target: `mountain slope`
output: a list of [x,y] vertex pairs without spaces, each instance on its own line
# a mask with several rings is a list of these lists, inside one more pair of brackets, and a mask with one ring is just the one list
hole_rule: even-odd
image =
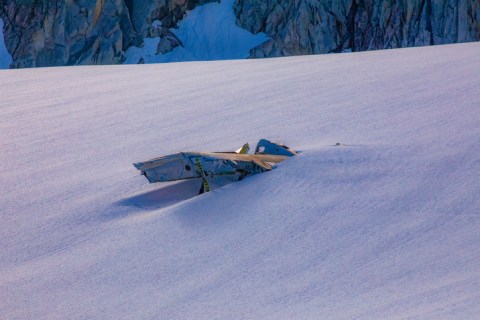
[[[205,59],[231,59],[248,57],[257,58],[382,49],[480,41],[480,2],[476,0],[404,0],[400,1],[384,0],[294,0],[156,0],[152,1],[124,0],[45,1],[27,1],[7,0],[0,3],[0,17],[6,22],[4,28],[6,47],[13,57],[12,68],[100,64],[119,64],[127,60],[132,63]],[[248,33],[260,34],[255,40],[246,41],[253,36]],[[189,48],[192,44],[203,49],[193,51]],[[177,30],[180,24],[184,25],[184,30]],[[169,53],[175,48],[179,50],[174,54]],[[238,43],[249,44],[248,49]],[[193,13],[198,8],[201,14]],[[185,29],[193,32],[184,33]],[[202,8],[204,4],[210,9]]]
[[[0,310],[3,318],[10,319],[153,319],[293,319],[471,319],[480,313],[480,234],[480,186],[478,182],[480,143],[479,43],[362,53],[274,59],[152,65],[83,67],[1,71],[0,146],[1,153],[0,180]],[[186,183],[148,185],[131,163],[183,150],[230,150],[263,137],[280,141],[303,153],[273,170],[194,198],[196,186]]]
[[[172,29],[169,35],[144,39],[144,45],[140,48],[131,46],[125,53],[126,59],[125,63],[136,64],[141,60],[146,63],[222,60],[229,59],[244,59],[248,57],[250,50],[268,39],[263,33],[254,35],[236,25],[236,18],[232,9],[235,0],[224,0],[220,3],[211,3],[200,6],[189,12],[179,24],[178,29]],[[172,49],[164,43],[173,36],[178,40],[179,45]],[[158,51],[164,44],[170,51],[162,53]]]
[[239,25],[253,32],[265,32],[271,39],[252,50],[251,56],[256,58],[308,54],[315,54],[347,51],[360,51],[467,42],[480,40],[480,2],[476,0],[410,0],[406,1],[378,0],[374,1],[370,0],[267,0],[263,1],[251,0],[237,0],[234,7]]

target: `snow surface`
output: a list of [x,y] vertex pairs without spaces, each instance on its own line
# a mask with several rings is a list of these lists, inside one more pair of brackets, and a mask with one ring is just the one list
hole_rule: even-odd
[[4,24],[3,20],[0,17],[0,69],[8,69],[13,60],[7,49],[5,45],[4,38],[3,30]]
[[[170,29],[182,42],[183,46],[179,46],[170,52],[165,54],[157,54],[157,48],[160,38],[144,38],[144,46],[140,48],[132,46],[126,52],[126,64],[136,64],[142,57],[146,63],[174,62],[185,61],[201,61],[235,59],[243,59],[249,57],[249,50],[268,40],[267,34],[261,33],[254,35],[248,31],[237,26],[236,23],[236,18],[233,11],[234,0],[223,0],[219,3],[210,3],[197,7],[191,11],[187,12],[185,19],[181,20],[178,29]],[[153,25],[159,27],[158,21],[154,21]]]
[[[108,66],[9,70],[0,72],[0,215],[0,313],[2,319],[476,319],[480,313],[480,111],[480,43],[347,54],[268,59],[125,66]],[[148,184],[131,163],[184,150],[231,150],[264,137],[283,142],[303,153],[282,163],[273,171],[252,177],[194,198],[196,188],[188,183]]]

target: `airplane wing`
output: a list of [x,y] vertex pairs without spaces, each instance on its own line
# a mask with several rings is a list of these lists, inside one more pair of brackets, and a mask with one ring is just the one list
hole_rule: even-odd
[[279,155],[257,154],[224,153],[183,152],[153,159],[148,161],[133,164],[151,183],[158,182],[162,182],[198,178],[213,178],[217,176],[229,177],[232,181],[240,180],[247,175],[251,175],[271,170],[275,164],[285,160],[288,156]]

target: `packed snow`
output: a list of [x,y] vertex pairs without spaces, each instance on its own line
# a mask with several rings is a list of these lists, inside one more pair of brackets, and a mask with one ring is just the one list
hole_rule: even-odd
[[[219,3],[209,3],[195,8],[187,13],[184,19],[180,21],[178,29],[171,28],[171,32],[181,41],[181,45],[177,47],[170,52],[163,54],[157,54],[157,48],[160,41],[160,37],[150,38],[145,38],[143,46],[141,48],[133,46],[126,51],[126,64],[137,64],[142,58],[145,63],[173,62],[186,61],[201,61],[235,59],[243,59],[248,57],[251,49],[268,40],[268,38],[263,32],[255,35],[246,30],[241,28],[236,25],[236,18],[233,11],[234,0],[223,0]],[[161,27],[160,21],[154,21],[152,26],[157,28]]]
[[3,29],[4,27],[4,23],[2,19],[0,17],[0,69],[8,69],[10,65],[12,62],[12,58],[6,47],[4,39]]
[[[480,111],[480,43],[371,52],[272,59],[140,65],[28,69],[0,71],[0,216],[0,313],[2,319],[476,319],[480,313]],[[247,141],[252,145],[261,137],[284,143],[302,153],[282,163],[273,171],[254,176],[197,197],[198,189],[188,182],[149,185],[131,163],[181,151],[233,151]]]

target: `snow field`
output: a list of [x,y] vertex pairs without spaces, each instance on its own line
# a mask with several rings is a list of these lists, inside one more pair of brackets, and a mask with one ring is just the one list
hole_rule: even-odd
[[[272,59],[182,63],[154,65],[54,68],[0,71],[0,182],[0,312],[5,319],[159,319],[315,319],[474,319],[480,312],[480,202],[479,198],[480,106],[480,44],[468,44],[348,54]],[[289,159],[270,172],[257,175],[195,198],[196,187],[188,182],[148,185],[131,163],[184,150],[200,151],[233,150],[248,142],[253,146],[260,137],[276,140],[302,152],[300,156]]]

